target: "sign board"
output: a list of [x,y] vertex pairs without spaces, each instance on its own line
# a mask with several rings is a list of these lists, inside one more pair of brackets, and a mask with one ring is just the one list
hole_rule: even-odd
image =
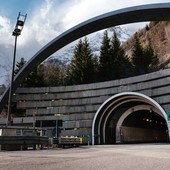
[[167,113],[167,118],[169,122],[170,120],[170,111],[165,112]]

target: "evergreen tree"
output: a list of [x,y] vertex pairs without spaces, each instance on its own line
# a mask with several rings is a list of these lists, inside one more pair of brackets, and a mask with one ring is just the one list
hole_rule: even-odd
[[56,64],[51,64],[48,68],[47,73],[45,75],[45,82],[47,86],[55,86],[62,85],[61,78],[62,80],[61,71],[60,67]]
[[82,53],[83,45],[83,41],[80,39],[78,43],[75,47],[73,54],[73,56],[71,60],[71,62],[67,69],[67,83],[70,84],[79,84],[81,77],[82,77],[81,72],[81,63]]
[[93,59],[94,69],[94,73],[93,82],[98,82],[100,80],[99,69],[99,57],[96,55],[94,55]]
[[159,61],[158,56],[154,54],[153,47],[152,49],[151,43],[148,43],[148,44],[144,49],[145,66],[145,68],[146,72],[150,72],[154,70],[158,65]]
[[129,75],[131,71],[131,65],[129,60],[125,54],[125,52],[123,48],[121,47],[121,43],[117,36],[116,32],[114,32],[114,33],[111,40],[109,39],[107,31],[105,31],[104,34],[102,43],[100,51],[99,66],[99,75],[101,75],[100,81],[104,81],[117,79],[129,76]]
[[[11,111],[12,115],[10,116],[15,117],[15,116],[20,117],[25,116],[25,115],[22,109],[18,109],[17,107],[17,103],[16,102],[12,102],[11,107]],[[26,62],[24,58],[21,58],[20,61],[19,60],[16,64],[16,67],[14,71],[14,76],[18,75],[17,74],[22,68],[25,64]],[[24,80],[23,83],[18,86],[23,87],[23,85],[25,82]]]
[[112,76],[111,70],[113,70],[113,63],[111,50],[110,37],[109,39],[107,31],[105,31],[103,37],[102,43],[100,48],[99,65],[99,71],[100,79],[98,80],[102,81],[106,81],[111,79],[113,75]]
[[68,77],[68,83],[71,84],[82,84],[94,82],[93,77],[94,79],[94,69],[95,71],[94,64],[93,55],[87,39],[85,36],[84,40],[82,40],[80,39],[78,43],[75,47],[73,57],[69,66],[68,67],[67,73]]
[[113,67],[111,71],[112,74],[114,79],[117,79],[129,76],[131,71],[131,67],[132,69],[130,62],[128,58],[125,54],[125,52],[123,48],[121,47],[121,43],[117,36],[116,32],[115,31],[112,37],[111,45],[112,55],[112,63]]
[[139,38],[137,32],[135,35],[135,42],[132,53],[132,57],[131,59],[134,70],[134,75],[139,75],[147,73],[154,69],[157,65],[158,63],[158,59],[157,55],[155,55],[150,43],[144,48],[142,46],[139,41]]
[[82,64],[82,74],[84,78],[83,83],[90,83],[94,82],[94,75],[95,71],[96,61],[93,54],[87,39],[85,36],[83,43],[82,58],[83,63]]
[[16,67],[14,71],[14,76],[17,75],[17,74],[22,68],[25,64],[26,62],[24,58],[21,58],[19,62],[16,63]]
[[145,61],[143,49],[139,41],[139,38],[137,33],[136,32],[135,37],[134,44],[132,52],[132,56],[131,60],[133,67],[134,71],[134,75],[140,75],[146,73],[146,70]]
[[41,87],[46,86],[45,82],[44,78],[45,80],[45,68],[43,64],[40,64],[37,68],[36,72],[37,76],[37,86]]
[[28,75],[23,85],[25,87],[41,87],[45,86],[44,77],[44,67],[43,65],[39,65],[38,67],[29,74],[29,77]]
[[[38,87],[46,85],[44,83],[44,67],[43,65],[39,65],[35,70],[30,73],[20,85],[20,87],[34,87],[38,86]],[[20,58],[22,59],[18,62],[17,61],[16,68],[14,71],[14,76],[17,75],[17,74],[22,68],[26,62],[24,58]]]
[[[14,71],[14,78],[17,74],[22,68],[25,64],[26,62],[24,58],[22,57],[19,62],[16,63],[16,67]],[[23,84],[18,85],[21,87],[24,87],[26,83],[26,81],[25,79],[22,83]]]

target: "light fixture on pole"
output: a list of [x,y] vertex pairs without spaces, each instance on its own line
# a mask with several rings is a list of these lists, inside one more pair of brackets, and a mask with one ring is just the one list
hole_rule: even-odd
[[12,101],[13,87],[14,72],[15,66],[16,51],[17,41],[17,37],[20,35],[24,25],[27,15],[28,14],[24,15],[21,15],[20,11],[17,18],[17,20],[16,25],[14,30],[12,34],[14,36],[15,36],[14,52],[13,59],[13,64],[11,78],[11,82],[9,88],[9,94],[8,105],[7,120],[6,125],[8,125],[6,126],[11,125],[11,117],[10,119],[11,113],[11,105]]

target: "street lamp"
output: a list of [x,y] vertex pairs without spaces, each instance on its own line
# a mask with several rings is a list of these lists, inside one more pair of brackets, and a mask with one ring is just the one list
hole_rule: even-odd
[[9,94],[8,105],[7,120],[6,125],[8,125],[6,126],[11,125],[11,117],[10,119],[11,111],[12,96],[13,90],[13,85],[14,73],[15,65],[16,51],[17,41],[17,37],[20,35],[24,25],[27,15],[28,14],[24,15],[21,15],[20,11],[17,18],[17,20],[16,25],[14,30],[12,34],[12,36],[15,36],[14,54],[13,57],[13,64],[11,78],[11,82],[9,88]]

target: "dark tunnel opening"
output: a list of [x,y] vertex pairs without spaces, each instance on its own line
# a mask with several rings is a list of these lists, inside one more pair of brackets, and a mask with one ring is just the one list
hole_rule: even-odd
[[134,112],[127,116],[123,122],[121,128],[121,142],[124,143],[135,143],[154,142],[164,142],[168,141],[168,130],[166,122],[164,118],[158,114],[152,111],[146,110],[140,110],[135,112]]

